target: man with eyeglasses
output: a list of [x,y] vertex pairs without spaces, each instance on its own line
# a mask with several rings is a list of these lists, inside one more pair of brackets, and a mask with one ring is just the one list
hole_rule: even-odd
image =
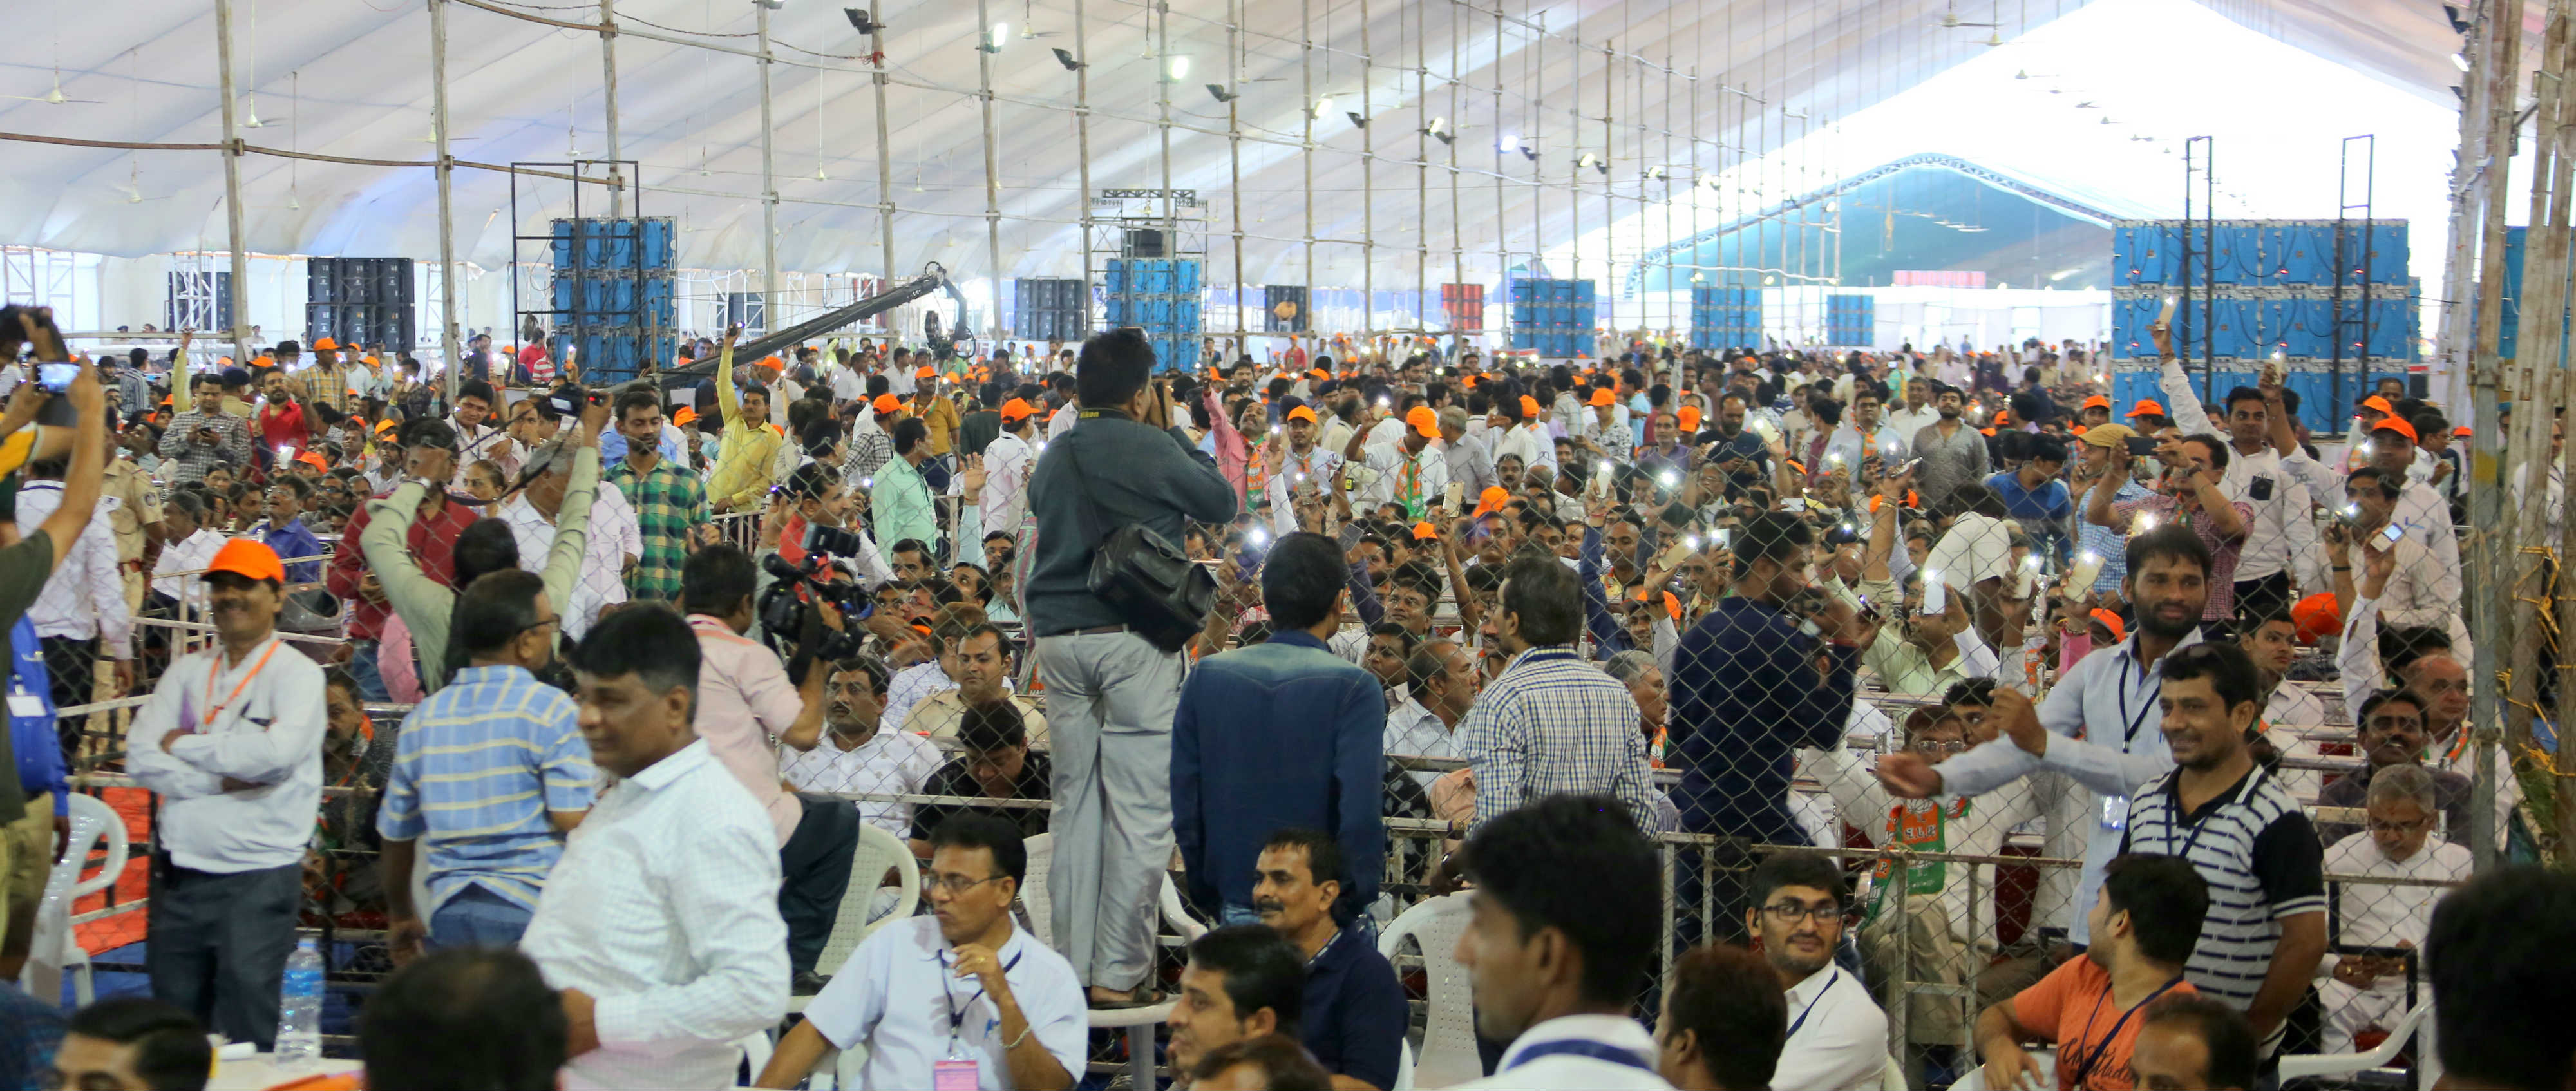
[[2423,947],[2435,905],[2450,887],[2468,879],[2475,860],[2462,843],[2429,840],[2438,806],[2436,776],[2417,764],[2398,764],[2374,772],[2366,795],[2366,828],[2334,841],[2324,852],[2326,873],[2392,880],[2387,883],[2345,883],[2340,900],[2335,947],[2356,953],[2329,954],[2320,966],[2317,986],[2324,1009],[2324,1045],[2327,1052],[2351,1052],[2361,1032],[2392,1029],[2409,1009],[2408,978],[2421,972],[2416,959],[2392,953],[2357,953],[2362,949],[2411,951]]
[[[2362,771],[2343,773],[2326,782],[2318,793],[2318,807],[2365,808],[2373,784],[2382,773],[2401,768],[2423,769],[2429,776],[2435,796],[2434,812],[2443,819],[2444,840],[2462,846],[2468,845],[2471,792],[2471,780],[2458,772],[2425,768],[2424,753],[2427,743],[2424,701],[2410,690],[2381,690],[2364,699],[2357,714],[2359,747],[2368,763]],[[2363,831],[2351,823],[2319,823],[2320,836],[2331,845]]]
[[[798,791],[831,794],[917,794],[944,760],[936,745],[920,735],[884,728],[882,714],[888,687],[888,667],[875,656],[863,654],[835,663],[827,683],[826,730],[813,750],[782,755],[780,775]],[[906,802],[857,802],[860,820],[902,838],[911,830],[912,805]]]
[[1753,870],[1748,885],[1751,899],[1745,912],[1747,931],[1761,938],[1761,948],[1786,993],[1791,1022],[1770,1086],[1835,1091],[1877,1087],[1884,1071],[1887,1048],[1887,1018],[1857,976],[1834,965],[1848,910],[1844,878],[1834,860],[1821,855],[1774,855]]
[[[1052,798],[1052,766],[1047,752],[1030,750],[1023,723],[1015,706],[1002,703],[969,708],[960,720],[955,740],[959,754],[935,772],[922,790],[922,795],[1008,800],[1044,801]],[[1025,838],[1049,831],[1049,808],[1023,807],[923,804],[915,809],[910,843],[917,857],[931,857],[931,833],[954,814],[972,812],[997,816],[1017,826]]]
[[921,886],[933,912],[886,926],[868,938],[805,1011],[806,1019],[788,1032],[752,1085],[767,1088],[794,1088],[831,1049],[868,1051],[860,1086],[883,1088],[979,1087],[1042,1091],[1069,1089],[1086,1063],[1087,1005],[1069,961],[1014,924],[1011,908],[1026,874],[1027,852],[1019,829],[989,814],[966,812],[943,819],[928,838],[933,852]]
[[515,946],[534,912],[547,875],[562,855],[566,838],[594,803],[596,775],[572,699],[534,676],[549,664],[560,620],[537,574],[507,568],[476,579],[456,602],[454,633],[470,664],[406,716],[377,819],[387,876],[409,876],[422,858],[430,904],[416,905],[408,882],[386,882],[389,945],[394,959],[405,964],[422,954],[424,944]]

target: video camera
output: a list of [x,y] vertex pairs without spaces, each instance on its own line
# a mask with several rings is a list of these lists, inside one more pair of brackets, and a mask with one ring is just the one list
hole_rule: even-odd
[[[862,650],[862,634],[855,624],[873,612],[873,602],[855,581],[835,579],[825,555],[836,550],[816,546],[818,536],[835,545],[842,544],[834,536],[858,537],[847,530],[815,526],[808,530],[806,556],[802,563],[790,562],[775,553],[764,556],[761,565],[776,580],[757,603],[757,615],[773,649],[786,656],[801,653],[828,662],[849,658]],[[841,614],[844,626],[840,631],[817,625],[818,636],[810,646],[799,647],[808,624],[822,602],[830,602]]]

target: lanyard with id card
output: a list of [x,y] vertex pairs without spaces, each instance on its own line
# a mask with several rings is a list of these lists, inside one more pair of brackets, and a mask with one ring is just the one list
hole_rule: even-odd
[[[980,986],[962,1008],[954,1005],[952,997],[943,981],[943,1002],[948,1005],[950,1044],[946,1057],[933,1063],[932,1091],[980,1091],[980,1059],[962,1041],[960,1029],[967,1014],[971,1012],[975,1002],[985,996],[985,990]],[[1020,961],[1020,955],[1015,955],[1002,966],[1005,977]],[[943,952],[938,959],[943,969],[949,967]]]
[[[2102,796],[2099,823],[2104,831],[2120,832],[2125,830],[2131,804],[2131,796],[2123,794]],[[2141,695],[2144,701],[2129,716],[2121,741],[2123,752],[2128,751],[2148,711],[2156,708],[2161,692],[2161,671],[2155,673],[2155,688]],[[2131,708],[2129,673],[2124,667],[2120,676],[2120,706],[2124,711]]]

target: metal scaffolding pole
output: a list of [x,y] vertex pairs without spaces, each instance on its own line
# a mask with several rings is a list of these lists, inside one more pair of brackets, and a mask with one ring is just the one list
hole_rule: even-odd
[[1314,138],[1315,104],[1312,67],[1312,0],[1301,0],[1300,41],[1301,119],[1301,150],[1304,210],[1303,273],[1305,297],[1305,327],[1316,342],[1316,350],[1309,358],[1321,355],[1323,331],[1313,317],[1317,310],[1314,256],[1315,236],[1314,175]]
[[[457,395],[461,371],[460,332],[457,316],[458,277],[454,251],[454,225],[452,205],[453,160],[450,156],[446,61],[446,0],[428,0],[431,29],[430,43],[435,175],[438,208],[441,284],[443,383],[445,401],[452,405]],[[511,224],[511,232],[516,235],[519,225]],[[509,275],[519,275],[514,267]]]
[[776,213],[778,204],[774,152],[774,127],[772,122],[771,49],[769,34],[769,7],[765,4],[754,4],[756,21],[759,109],[761,126],[763,237],[763,330],[778,330],[789,324],[779,308]]
[[[881,0],[870,0],[871,29],[869,38],[871,54],[875,58],[872,83],[879,190],[879,226],[883,287],[890,287],[896,279],[894,255],[894,205],[887,94],[889,74],[884,69],[883,20],[879,8]],[[885,322],[890,342],[900,339],[890,315]]]
[[[1495,164],[1492,176],[1496,202],[1494,233],[1498,265],[1497,270],[1498,298],[1490,302],[1498,309],[1511,307],[1508,290],[1511,279],[1507,234],[1508,212],[1503,157],[1512,150],[1503,148],[1500,135],[1504,127],[1502,106],[1503,18],[1498,6],[1494,14],[1495,20],[1492,100],[1493,118],[1498,135],[1494,144]],[[1497,336],[1497,349],[1510,347],[1508,313]]]
[[[236,99],[232,58],[231,0],[216,0],[221,119],[224,147],[225,202],[230,264],[229,303],[232,319],[230,334],[237,360],[247,362],[251,359],[247,317],[247,268],[239,162],[244,152],[236,130]],[[445,133],[440,133],[443,162]],[[445,190],[442,184],[441,199],[444,208]]]
[[[1373,179],[1374,155],[1372,131],[1365,124],[1360,129],[1363,147],[1361,158],[1363,189],[1362,224],[1362,329],[1364,341],[1374,341],[1374,198]],[[1373,62],[1368,1],[1359,0],[1361,52],[1361,115],[1364,120],[1373,120],[1372,100]]]
[[[997,39],[978,49],[978,97],[981,109],[986,205],[985,215],[992,294],[989,329],[991,339],[998,343],[1007,333],[1001,322],[1001,303],[1005,296],[1005,272],[1001,261],[999,241],[1000,210],[999,205],[998,146],[992,78],[992,60],[1001,43]],[[989,0],[977,0],[979,36],[995,34],[989,15]]]
[[[1578,17],[1570,34],[1571,52],[1566,112],[1569,116],[1568,169],[1569,185],[1569,279],[1582,280],[1582,223],[1581,210],[1582,176],[1581,153],[1575,150],[1582,147],[1583,134],[1582,129],[1580,68],[1584,54]],[[1544,69],[1541,65],[1540,76],[1544,79]]]
[[[624,208],[626,180],[621,177],[622,155],[618,108],[618,88],[614,20],[614,0],[599,0],[601,28],[600,32],[603,80],[603,114],[610,187],[610,218],[623,218]],[[647,361],[647,367],[659,367],[659,361]]]
[[[2505,204],[2509,189],[2509,162],[2518,121],[2515,105],[2524,0],[2494,0],[2494,8],[2482,25],[2481,60],[2493,58],[2485,73],[2489,106],[2486,142],[2490,159],[2480,180],[2484,185],[2481,272],[2476,292],[2491,304],[2499,303],[2505,279]],[[2515,606],[2511,579],[2518,562],[2512,544],[2490,532],[2471,538],[2484,599],[2477,605],[2473,694],[2476,701],[2470,728],[2475,746],[2472,815],[2494,815],[2497,734],[2510,712],[2507,688],[2500,683],[2502,621]],[[2504,519],[2504,430],[2490,427],[2476,430],[2472,482],[2472,525],[2494,528]],[[2504,364],[2497,354],[2502,306],[2478,307],[2473,375],[2476,418],[2480,422],[2495,421]],[[2495,865],[2498,850],[2492,821],[2472,822],[2470,845],[2480,871]],[[2465,288],[2454,285],[2452,295],[2464,295]]]
[[[1452,224],[1451,234],[1452,282],[1461,286],[1456,291],[1464,293],[1462,222],[1460,212],[1459,175],[1455,138],[1463,115],[1461,111],[1461,57],[1459,37],[1460,24],[1457,3],[1450,6],[1450,50],[1448,136],[1444,143],[1449,185],[1449,202]],[[1442,327],[1456,332],[1463,326],[1446,308],[1444,295]]]
[[[1087,22],[1084,0],[1073,0],[1075,53],[1077,161],[1080,208],[1079,212],[1083,271],[1082,299],[1085,312],[1084,330],[1090,330],[1088,318],[1093,280],[1091,236],[1094,228],[1090,152],[1088,81]],[[883,134],[883,100],[880,96],[880,130]]]
[[1227,310],[1235,333],[1233,356],[1248,355],[1247,323],[1243,318],[1244,267],[1243,260],[1244,233],[1241,216],[1241,131],[1237,103],[1242,85],[1242,61],[1241,25],[1243,9],[1240,0],[1229,0],[1227,48],[1227,86],[1231,97],[1225,104],[1227,109],[1233,279],[1232,304]]
[[[2492,0],[2471,0],[2478,19],[2462,49],[2472,68],[2463,78],[2459,147],[2449,179],[2451,202],[2441,304],[2437,313],[2436,356],[2444,372],[2450,401],[2456,404],[2471,387],[2471,354],[2477,342],[2477,324],[2473,317],[2474,276],[2477,271],[2477,245],[2487,187],[2481,183],[2489,162],[2487,138],[2492,45],[2484,28],[2493,21]],[[2474,420],[2480,431],[2493,431],[2494,417],[2481,415]]]
[[[1162,16],[1157,24],[1157,96],[1160,119],[1158,130],[1160,149],[1159,158],[1166,255],[1175,256],[1185,252],[1178,230],[1177,204],[1173,189],[1171,142],[1172,117],[1171,88],[1175,77],[1169,45],[1170,6],[1167,0],[1158,0],[1155,9]],[[1183,372],[1193,370],[1189,360],[1173,360],[1165,364]]]

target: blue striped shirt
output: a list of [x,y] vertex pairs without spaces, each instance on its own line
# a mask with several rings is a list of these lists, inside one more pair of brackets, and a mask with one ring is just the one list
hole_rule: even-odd
[[517,666],[477,666],[459,672],[406,717],[378,819],[379,833],[388,840],[420,840],[431,904],[417,908],[424,917],[457,892],[475,884],[533,911],[547,875],[562,854],[563,842],[553,831],[547,811],[584,811],[593,804],[596,777],[587,746],[577,728],[577,707],[570,697]]
[[1521,652],[1485,690],[1458,725],[1457,734],[1478,788],[1475,826],[1547,794],[1609,794],[1621,800],[1641,828],[1652,829],[1658,812],[1638,706],[1624,685],[1578,657],[1570,646],[1535,647]]

